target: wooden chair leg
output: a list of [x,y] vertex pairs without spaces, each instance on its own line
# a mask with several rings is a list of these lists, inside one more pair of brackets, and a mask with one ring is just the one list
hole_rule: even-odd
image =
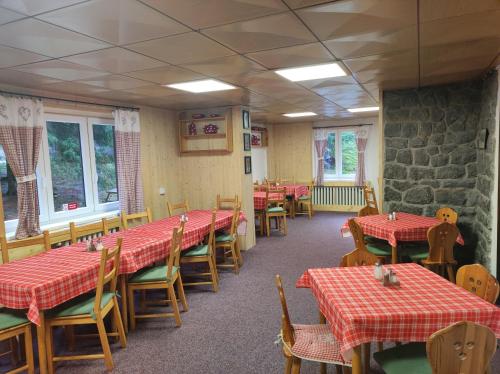
[[266,225],[267,237],[271,236],[270,235],[270,218],[266,213]]
[[208,258],[208,263],[210,271],[212,284],[213,292],[218,292],[218,282],[217,278],[216,267],[213,261],[213,258],[211,257]]
[[96,315],[96,321],[98,332],[102,347],[104,355],[105,365],[108,370],[112,370],[114,367],[114,365],[112,357],[108,339],[103,319],[100,315]]
[[233,262],[234,270],[235,274],[239,274],[239,267],[238,260],[236,252],[236,242],[233,242],[231,245],[231,253]]
[[381,342],[377,342],[377,346],[378,352],[379,352],[383,351],[384,347],[383,349],[383,343]]
[[301,363],[301,359],[297,358],[298,357],[293,357],[292,360],[292,366],[291,373],[294,374],[300,374]]
[[284,234],[286,237],[287,233],[287,223],[286,214],[283,218],[284,230]]
[[241,254],[239,243],[238,239],[236,239],[235,246],[235,250],[237,255],[239,267],[242,267],[243,265],[243,258]]
[[284,373],[287,374],[291,374],[292,362],[292,356],[288,356],[290,357],[284,357],[286,358],[285,365]]
[[113,305],[113,318],[115,322],[114,324],[115,324],[120,342],[122,348],[126,348],[127,342],[122,319],[121,318],[118,301],[115,295],[113,298],[114,307]]
[[308,218],[311,219],[312,219],[312,204],[310,203],[307,204],[308,214]]
[[32,342],[31,325],[29,325],[25,328],[24,337],[24,343],[26,359],[26,363],[28,367],[28,374],[34,374],[35,372],[34,358],[33,351]]
[[131,331],[135,330],[136,326],[135,308],[134,297],[134,290],[130,285],[128,288],[128,301],[129,305],[128,307],[129,311],[130,329]]
[[189,307],[186,299],[184,290],[181,276],[179,274],[177,281],[176,280],[177,286],[177,292],[179,295],[180,300],[183,306],[183,312],[187,312],[189,309]]
[[447,270],[448,278],[450,282],[455,283],[456,283],[455,279],[455,275],[454,271],[453,266],[452,264],[447,264],[446,266]]
[[364,344],[363,345],[363,372],[366,374],[368,374],[370,366],[371,349],[371,345],[370,343],[366,343]]
[[53,374],[54,372],[54,362],[53,358],[54,354],[53,347],[53,327],[47,324],[45,334],[45,344],[46,348],[47,364],[48,373]]
[[343,370],[342,371],[342,366],[340,365],[335,365],[336,373],[337,374],[342,374]]
[[320,363],[320,374],[327,374],[327,367],[326,363],[322,363],[324,362]]
[[180,316],[179,309],[175,292],[173,285],[174,284],[170,284],[167,288],[171,302],[175,319],[176,321],[176,327],[180,327],[182,323],[181,320]]

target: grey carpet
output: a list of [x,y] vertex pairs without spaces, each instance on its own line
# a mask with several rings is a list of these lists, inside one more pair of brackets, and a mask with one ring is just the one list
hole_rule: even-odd
[[[173,319],[162,319],[139,322],[137,330],[128,334],[128,348],[120,349],[117,344],[113,344],[113,358],[116,366],[115,373],[260,373],[283,373],[283,357],[280,348],[274,344],[280,325],[281,310],[273,276],[278,273],[282,276],[293,323],[317,323],[318,313],[315,300],[308,289],[295,289],[296,279],[308,268],[337,266],[342,255],[353,248],[352,238],[340,238],[339,228],[349,215],[343,214],[318,213],[310,222],[305,216],[289,221],[289,236],[283,237],[276,233],[271,238],[258,238],[256,246],[244,254],[245,264],[238,276],[228,271],[221,273],[220,292],[212,293],[208,287],[186,288],[190,311],[182,314],[183,326],[176,329]],[[103,373],[105,369],[102,361],[59,363],[57,373]],[[303,363],[301,373],[319,373],[318,365],[313,363]],[[493,372],[499,372],[500,364],[497,353]],[[381,373],[379,369],[372,362],[372,373]],[[328,373],[335,373],[334,368],[329,366]]]

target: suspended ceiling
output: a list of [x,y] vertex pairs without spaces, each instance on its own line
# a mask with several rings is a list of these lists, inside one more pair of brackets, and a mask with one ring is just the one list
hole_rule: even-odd
[[[273,122],[286,120],[281,113],[312,110],[324,119],[353,117],[346,108],[378,105],[379,89],[408,88],[476,78],[495,65],[500,50],[500,0],[352,0],[334,1],[296,0],[93,0],[0,0],[0,89],[26,93],[39,93],[60,97],[82,97],[95,102],[111,102],[137,106],[147,105],[175,110],[240,104],[251,106],[253,118]],[[275,74],[274,69],[324,63],[337,61],[348,75],[344,77],[293,83]],[[161,85],[206,78],[211,77],[238,86],[235,90],[202,94],[187,94]]]

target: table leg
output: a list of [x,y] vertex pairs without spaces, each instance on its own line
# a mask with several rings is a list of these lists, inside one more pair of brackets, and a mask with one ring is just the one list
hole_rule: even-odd
[[122,320],[124,328],[126,335],[128,332],[128,308],[126,280],[127,276],[126,274],[122,274],[119,276],[120,280],[120,290],[122,305],[121,314],[122,312]]
[[370,368],[371,348],[371,343],[364,343],[363,346],[363,372],[364,374],[368,374]]
[[319,311],[319,323],[322,324],[326,324],[326,319],[324,315],[323,315],[321,311]]
[[397,246],[392,246],[392,264],[397,264],[398,260],[397,251]]
[[362,374],[362,364],[361,345],[358,346],[353,348],[352,363],[352,374]]
[[37,325],[36,330],[37,328],[37,340],[39,356],[39,364],[40,374],[47,374],[47,363],[46,340],[46,332],[45,319],[44,312],[40,310],[39,313],[40,325]]

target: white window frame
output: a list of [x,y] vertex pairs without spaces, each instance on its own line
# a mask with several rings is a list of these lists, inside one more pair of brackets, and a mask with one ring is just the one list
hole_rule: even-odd
[[[72,115],[45,113],[43,130],[38,163],[36,172],[38,189],[40,213],[40,226],[55,226],[59,223],[62,223],[88,216],[97,215],[101,216],[103,213],[119,211],[119,201],[104,203],[99,203],[97,180],[97,170],[95,160],[95,153],[93,133],[93,125],[110,125],[114,126],[113,120],[95,117],[88,117],[81,115]],[[54,205],[52,180],[48,142],[47,121],[62,122],[79,123],[80,129],[80,136],[86,207],[79,208],[72,210],[56,212]],[[14,232],[18,223],[18,219],[5,221],[6,232]]]

